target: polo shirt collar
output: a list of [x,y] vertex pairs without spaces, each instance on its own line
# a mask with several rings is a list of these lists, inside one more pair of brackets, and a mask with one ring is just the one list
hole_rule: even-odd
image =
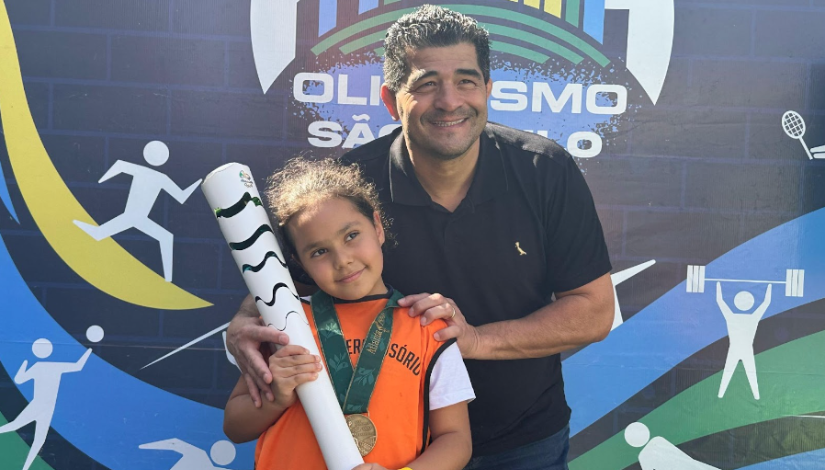
[[[474,206],[507,192],[508,188],[508,179],[501,150],[491,131],[486,127],[480,137],[480,154],[476,170],[467,197]],[[399,128],[389,151],[389,168],[390,194],[392,202],[407,205],[425,206],[432,204],[432,199],[417,179],[405,145],[403,134]]]

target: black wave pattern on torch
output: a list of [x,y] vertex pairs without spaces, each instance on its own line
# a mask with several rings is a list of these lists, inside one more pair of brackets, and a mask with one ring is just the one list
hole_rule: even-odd
[[[283,328],[279,328],[279,327],[271,323],[266,324],[280,331],[285,331],[288,325],[288,320],[291,314],[295,314],[299,316],[299,318],[303,318],[300,314],[299,312],[293,310],[289,312],[285,315]],[[305,318],[303,322],[309,325],[308,321]]]
[[229,218],[234,216],[241,212],[246,207],[248,203],[252,202],[256,206],[262,206],[261,200],[257,197],[251,196],[250,192],[245,192],[239,201],[227,208],[216,208],[214,211],[217,218]]
[[267,224],[262,224],[249,238],[243,241],[234,243],[232,242],[229,243],[230,249],[238,251],[248,248],[254,244],[260,236],[268,232],[274,234],[272,228]]
[[286,268],[287,264],[282,260],[278,256],[274,251],[268,251],[263,260],[259,264],[254,266],[249,264],[244,264],[242,267],[242,272],[244,273],[248,271],[259,272],[267,263],[268,259],[273,257],[279,262],[282,267]]
[[288,287],[285,283],[279,282],[273,287],[272,294],[272,299],[269,301],[265,301],[262,297],[258,296],[254,297],[256,302],[261,301],[265,303],[266,305],[270,307],[274,305],[276,300],[277,294],[279,289],[284,288],[292,295],[295,299],[300,301],[298,295],[290,291]]

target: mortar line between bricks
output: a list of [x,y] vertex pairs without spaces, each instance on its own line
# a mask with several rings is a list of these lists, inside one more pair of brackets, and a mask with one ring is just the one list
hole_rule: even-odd
[[[672,54],[671,59],[699,59],[711,62],[727,62],[750,63],[763,63],[767,64],[778,63],[789,64],[798,63],[803,64],[809,62],[810,58],[791,58],[783,56],[770,56],[772,55],[757,56],[752,52],[749,56],[733,55],[694,54],[686,53]],[[751,46],[753,49],[753,42]]]
[[755,48],[756,38],[756,15],[754,11],[751,11],[751,23],[750,32],[751,36],[750,47],[750,56],[755,58],[756,54]]
[[[226,245],[226,240],[222,238],[221,239],[199,238],[191,238],[176,236],[175,242],[197,245],[217,246],[221,247]],[[41,232],[33,230],[1,229],[0,235],[11,238],[42,238]],[[124,235],[120,234],[115,242],[120,241],[156,242],[156,239],[143,235]]]
[[694,9],[701,8],[717,10],[735,10],[740,11],[744,10],[761,11],[786,12],[802,12],[806,13],[813,12],[825,12],[825,7],[809,6],[785,6],[763,5],[734,5],[727,3],[722,4],[718,3],[711,3],[698,2],[687,4],[679,4],[675,10],[686,9]]
[[167,28],[169,32],[172,32],[174,28],[173,29],[174,23],[174,6],[175,2],[174,0],[170,0],[168,4],[168,17]]
[[161,38],[182,39],[189,39],[203,41],[224,41],[241,43],[246,42],[251,42],[251,39],[245,35],[216,35],[159,31],[122,30],[109,28],[81,27],[50,26],[36,25],[14,25],[15,31],[46,32],[80,33],[89,34],[109,34],[123,36]]
[[230,87],[230,83],[229,79],[230,73],[230,61],[229,42],[225,41],[223,50],[224,52],[223,76],[224,82],[224,88],[229,89]]
[[172,135],[172,92],[171,88],[167,86],[165,90],[166,92],[166,135],[168,136]]
[[193,135],[140,134],[117,133],[98,131],[70,130],[64,130],[56,129],[54,130],[40,130],[40,135],[80,136],[85,137],[106,137],[127,139],[150,140],[159,140],[166,139],[169,141],[181,142],[204,143],[226,144],[233,145],[268,145],[289,148],[307,148],[307,142],[294,142],[271,139],[254,139],[209,137]]
[[626,228],[628,224],[627,218],[628,214],[626,210],[622,210],[622,221],[621,234],[622,232],[621,241],[621,255],[622,257],[626,256],[626,242],[627,230]]
[[[101,292],[97,288],[89,284],[76,282],[68,283],[33,281],[28,281],[27,285],[32,288],[57,288],[67,290],[79,291],[83,290]],[[198,296],[242,296],[244,297],[250,293],[247,289],[215,289],[193,288],[189,286],[185,286],[177,285],[188,292]]]
[[629,212],[638,213],[648,212],[655,213],[701,214],[707,214],[727,216],[743,215],[750,216],[775,216],[796,217],[799,211],[790,211],[747,209],[727,209],[696,207],[690,207],[682,208],[674,206],[646,206],[607,204],[596,204],[597,210],[613,210],[617,211],[622,210]]
[[[254,88],[235,88],[220,86],[194,85],[147,82],[113,81],[106,80],[84,79],[58,78],[30,76],[23,76],[24,82],[39,83],[53,83],[63,85],[96,86],[114,88],[138,88],[156,90],[165,90],[170,89],[179,91],[217,92],[244,95],[254,95],[261,96],[260,92]],[[288,97],[293,95],[288,92],[274,93],[271,96],[278,97]],[[366,108],[379,108],[379,105],[371,106],[367,105]]]
[[[726,164],[740,164],[743,158],[735,157],[728,158],[722,157],[704,157],[681,155],[641,154],[623,154],[610,154],[609,160],[624,161],[630,161],[648,159],[660,160],[668,162],[696,162]],[[747,161],[748,165],[767,166],[794,166],[799,164],[798,159],[791,160],[787,158],[781,158],[773,159],[761,158]]]
[[109,34],[107,34],[106,39],[106,81],[111,81],[112,77],[111,71],[112,69],[112,36]]
[[812,65],[809,61],[805,68],[804,84],[803,97],[803,101],[805,104],[805,112],[808,113],[811,109],[811,105],[809,99],[811,95],[811,87],[813,70]]
[[53,120],[54,112],[54,85],[49,83],[48,88],[48,97],[47,120],[47,129],[54,129],[54,124],[53,126],[54,118]]

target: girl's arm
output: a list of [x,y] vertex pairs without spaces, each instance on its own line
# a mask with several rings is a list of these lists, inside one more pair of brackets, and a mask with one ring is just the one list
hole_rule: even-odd
[[[472,445],[467,403],[462,401],[461,403],[430,411],[429,418],[432,441],[425,451],[418,458],[406,465],[413,470],[462,470],[471,457],[472,451]],[[367,463],[356,467],[352,470],[388,470],[380,465]]]
[[256,407],[243,376],[239,380],[232,392],[225,408],[224,425],[224,433],[235,443],[247,442],[257,438],[278,420],[287,408],[297,401],[296,386],[315,380],[322,368],[319,356],[311,355],[305,348],[295,345],[286,345],[269,358],[269,368],[273,378],[271,389],[274,401],[264,401],[260,407]]
[[461,470],[471,458],[472,452],[472,444],[467,402],[461,403],[430,411],[429,416],[430,431],[432,440],[430,444],[424,452],[408,466],[414,470]]
[[229,439],[236,443],[248,442],[257,438],[280,418],[286,408],[279,405],[274,401],[263,400],[260,407],[256,407],[250,395],[249,390],[242,376],[232,391],[225,409],[224,418],[224,432]]

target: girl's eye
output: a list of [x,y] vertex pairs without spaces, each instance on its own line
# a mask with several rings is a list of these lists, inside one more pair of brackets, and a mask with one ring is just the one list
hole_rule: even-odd
[[346,235],[346,241],[349,241],[355,238],[359,235],[359,232],[355,231],[350,233]]
[[310,257],[313,258],[320,256],[326,253],[328,250],[324,248],[322,248],[317,250],[316,250],[311,253]]

